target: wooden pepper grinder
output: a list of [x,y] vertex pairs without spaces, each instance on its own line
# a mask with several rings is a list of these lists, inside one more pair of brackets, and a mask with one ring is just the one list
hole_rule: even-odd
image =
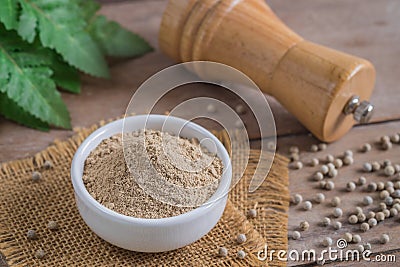
[[226,64],[244,72],[266,93],[273,96],[319,139],[328,142],[337,140],[347,132],[356,121],[364,123],[370,119],[374,107],[367,101],[372,93],[375,81],[375,71],[373,65],[366,60],[307,41],[289,29],[271,10],[263,0],[170,0],[163,16],[160,30],[159,43],[163,52],[179,62],[196,61],[212,61]]

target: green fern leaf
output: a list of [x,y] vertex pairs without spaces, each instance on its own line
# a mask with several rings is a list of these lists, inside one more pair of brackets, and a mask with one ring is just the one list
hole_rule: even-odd
[[18,2],[21,6],[21,13],[17,29],[22,39],[32,43],[38,31],[39,38],[43,46],[49,48],[56,50],[69,64],[89,74],[100,77],[109,77],[108,68],[102,53],[100,49],[89,34],[85,31],[86,25],[85,19],[81,16],[81,12],[78,5],[74,1],[66,0],[13,0]]
[[48,124],[66,128],[71,128],[68,110],[62,100],[51,77],[53,73],[48,64],[50,62],[48,58],[44,58],[41,54],[41,50],[22,41],[16,33],[12,31],[6,31],[0,24],[0,92],[4,94],[24,111]]
[[101,15],[96,15],[89,23],[88,30],[93,37],[97,42],[102,49],[104,54],[111,56],[123,57],[128,56],[137,56],[142,55],[153,50],[153,49],[144,39],[137,35],[125,29],[119,24],[113,21],[108,21],[106,17]]
[[66,63],[57,55],[56,54],[53,58],[51,68],[54,72],[52,77],[57,86],[58,86],[67,91],[71,93],[76,93],[74,94],[80,93],[81,84],[80,83],[80,76],[78,71],[74,68],[70,66]]
[[88,24],[87,30],[88,30],[92,37],[102,49],[103,53],[109,56],[113,56],[122,57],[127,56],[129,57],[142,55],[153,50],[153,48],[141,37],[125,29],[119,24],[113,21],[109,21],[105,16],[95,14],[100,9],[100,5],[96,2],[91,0],[74,0],[80,7],[82,13]]
[[6,93],[0,93],[0,114],[6,118],[29,127],[43,131],[49,131],[49,126],[47,123],[43,122],[30,114],[26,112],[13,101],[7,97]]
[[18,25],[17,20],[17,12],[18,10],[17,5],[17,1],[15,0],[0,0],[0,20],[4,25],[6,29],[16,29],[17,25]]

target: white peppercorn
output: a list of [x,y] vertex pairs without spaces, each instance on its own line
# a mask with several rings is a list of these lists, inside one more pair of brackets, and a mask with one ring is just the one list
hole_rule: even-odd
[[394,217],[398,215],[398,210],[396,208],[392,207],[389,211],[390,211],[390,216],[393,217]]
[[389,196],[389,192],[386,190],[384,190],[380,192],[379,195],[380,199],[384,199]]
[[326,183],[326,181],[322,180],[321,182],[320,180],[319,186],[321,189],[325,189]]
[[385,218],[389,218],[390,216],[390,211],[387,209],[386,209],[381,212],[384,214]]
[[380,191],[384,190],[385,186],[386,185],[382,182],[377,182],[377,190]]
[[50,160],[46,160],[43,165],[43,166],[45,169],[49,169],[52,168],[53,165],[51,161]]
[[349,156],[345,156],[343,159],[343,164],[346,165],[350,165],[354,163],[354,161],[353,157]]
[[325,201],[325,195],[322,193],[317,193],[314,198],[314,201],[317,203],[321,203]]
[[373,162],[371,163],[372,167],[373,172],[374,171],[378,171],[382,168],[381,167],[380,163],[375,161],[376,162]]
[[301,235],[299,231],[293,231],[292,234],[292,238],[293,240],[297,240],[301,238]]
[[369,230],[370,229],[370,225],[368,223],[364,222],[362,224],[361,222],[360,229],[361,231],[365,232]]
[[361,213],[363,213],[363,209],[361,207],[357,206],[355,209],[355,214],[357,215]]
[[353,235],[351,233],[347,232],[346,232],[343,237],[343,239],[345,239],[348,243],[351,242],[352,242]]
[[338,175],[338,171],[335,169],[331,169],[328,174],[329,177],[332,178],[336,177]]
[[385,184],[385,188],[388,189],[389,188],[393,188],[394,187],[394,183],[391,181],[387,181]]
[[389,242],[390,240],[390,238],[388,234],[382,234],[380,238],[380,240],[381,244],[385,244]]
[[369,163],[364,163],[363,166],[363,171],[366,172],[371,172],[372,170],[372,165]]
[[338,230],[342,228],[342,223],[339,221],[335,221],[333,224],[334,229]]
[[346,189],[348,192],[352,192],[353,191],[356,189],[356,184],[353,182],[348,182],[346,185]]
[[324,217],[322,220],[321,224],[324,226],[329,226],[331,223],[331,221],[329,217]]
[[372,181],[369,185],[368,183],[367,190],[371,192],[375,192],[377,189],[377,184],[373,182]]
[[326,162],[330,163],[334,163],[333,162],[335,159],[333,155],[329,154],[326,156]]
[[310,151],[313,152],[317,152],[318,150],[318,146],[314,144],[312,146],[311,144]]
[[237,243],[240,244],[245,243],[247,239],[245,234],[239,234],[236,239]]
[[240,259],[244,259],[246,257],[246,253],[242,250],[239,250],[237,253],[237,257]]
[[332,245],[333,243],[333,242],[332,238],[328,237],[325,237],[322,242],[322,245],[326,247],[328,247]]
[[318,146],[319,150],[323,151],[324,150],[327,148],[327,144],[323,143],[320,143]]
[[39,182],[41,180],[42,176],[40,172],[34,171],[32,174],[32,178],[33,182]]
[[366,219],[366,215],[364,213],[360,213],[358,214],[357,215],[358,220],[359,224],[360,222],[364,222]]
[[371,226],[369,227],[373,227],[377,225],[377,219],[373,218],[371,218],[368,220],[368,224]]
[[316,172],[314,175],[314,180],[317,181],[321,181],[324,177],[324,175],[320,172]]
[[306,211],[308,211],[312,209],[312,203],[309,201],[305,201],[303,204],[303,209]]
[[59,229],[59,224],[55,221],[50,221],[47,226],[47,228],[53,231],[55,231]]
[[291,202],[296,205],[300,204],[303,200],[303,199],[302,195],[298,194],[295,194],[293,197],[292,195]]
[[337,218],[341,217],[343,214],[343,212],[341,208],[335,208],[333,211],[332,215]]
[[387,142],[382,143],[382,148],[385,150],[390,150],[393,146],[391,142],[389,141]]
[[397,209],[399,213],[400,211],[400,204],[398,203],[397,203],[393,205],[393,208]]
[[38,249],[35,253],[35,257],[38,259],[40,259],[44,258],[46,254],[44,250],[42,249]]
[[358,243],[362,242],[361,241],[361,236],[357,234],[355,234],[354,236],[353,234],[352,242],[357,244]]
[[220,247],[218,250],[218,255],[222,257],[227,257],[228,253],[228,250],[224,247]]
[[400,189],[400,181],[396,181],[394,184],[394,188],[396,189]]
[[394,143],[399,143],[400,141],[400,135],[399,134],[395,134],[390,137],[390,141]]
[[336,196],[332,198],[331,203],[332,206],[335,207],[339,206],[341,203],[341,201],[340,197]]
[[326,164],[329,170],[330,171],[337,168],[335,166],[333,163],[329,163],[327,164]]
[[387,209],[387,205],[383,202],[379,203],[379,209],[382,211],[386,209]]
[[375,214],[376,216],[375,212],[371,211],[369,211],[366,216],[368,219],[373,218],[375,218]]
[[343,161],[341,159],[337,158],[338,159],[335,159],[333,163],[334,165],[337,169],[341,168],[343,165]]
[[357,182],[359,186],[360,185],[361,187],[361,185],[365,185],[367,181],[365,177],[363,176],[359,177],[359,178]]
[[369,250],[369,252],[372,248],[371,244],[369,243],[368,243],[364,244],[364,246],[365,250]]
[[303,221],[301,222],[300,223],[299,228],[303,231],[304,231],[308,230],[310,225],[309,224],[307,221]]
[[382,212],[377,212],[375,217],[378,222],[383,221],[384,221],[385,217],[384,213]]
[[391,206],[393,203],[393,198],[389,196],[385,198],[384,201],[387,206]]
[[389,159],[385,159],[383,162],[383,166],[385,167],[391,165],[392,165],[392,163]]
[[372,148],[370,144],[368,143],[364,144],[361,148],[361,151],[365,153],[371,151]]
[[393,166],[391,165],[389,165],[385,167],[384,170],[384,174],[387,176],[391,176],[395,174],[395,170]]
[[392,192],[392,197],[396,198],[400,198],[400,189],[395,189],[397,190],[394,190],[393,194]]
[[394,167],[396,173],[399,173],[400,171],[400,164],[395,164]]
[[358,218],[357,215],[351,215],[350,217],[349,215],[348,222],[351,224],[356,224],[358,222]]
[[382,143],[385,142],[389,142],[390,141],[390,137],[386,135],[384,137],[383,135],[380,139],[381,144]]
[[310,161],[310,166],[314,167],[318,165],[319,164],[319,160],[316,158],[312,158]]
[[388,187],[386,190],[388,191],[391,196],[394,192],[396,190],[392,187]]
[[373,202],[373,200],[371,196],[365,196],[363,199],[363,204],[367,206],[367,205],[371,205]]
[[322,165],[320,169],[320,172],[325,175],[328,174],[329,170],[328,166],[326,165]]
[[31,229],[27,231],[27,238],[30,240],[34,240],[38,238],[35,230]]
[[325,186],[325,189],[331,191],[329,190],[333,190],[335,188],[335,184],[331,181],[328,181]]
[[256,218],[257,214],[257,213],[256,209],[249,209],[247,215],[248,218]]
[[359,246],[358,244],[356,248],[359,253],[363,253],[364,251],[365,250],[363,245],[359,244]]
[[346,150],[344,153],[345,158],[347,156],[353,157],[353,151],[351,150]]

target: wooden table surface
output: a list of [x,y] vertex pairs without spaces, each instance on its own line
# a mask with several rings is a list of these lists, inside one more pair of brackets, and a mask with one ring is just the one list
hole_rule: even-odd
[[[322,157],[329,153],[337,155],[347,149],[355,150],[365,142],[374,142],[380,135],[400,132],[400,93],[397,81],[400,71],[400,0],[327,0],[323,1],[305,0],[267,0],[268,4],[287,25],[307,39],[366,58],[375,65],[377,72],[377,84],[371,100],[376,107],[376,112],[370,125],[357,126],[339,141],[329,146],[327,150],[314,155],[307,152],[302,153],[302,160],[315,156]],[[158,50],[157,38],[159,25],[166,1],[162,0],[138,0],[134,1],[105,1],[101,12],[144,37],[155,47],[155,51],[140,58],[120,60],[111,62],[111,80],[103,80],[83,76],[83,89],[81,95],[62,94],[71,114],[73,127],[83,127],[91,125],[102,119],[117,117],[124,113],[130,98],[138,86],[153,74],[174,63]],[[45,133],[26,128],[0,118],[0,162],[31,156],[51,144],[54,139],[64,139],[72,135],[73,131],[55,130]],[[319,240],[327,234],[336,240],[342,232],[354,229],[344,222],[344,228],[336,233],[330,228],[325,228],[315,225],[324,216],[330,214],[332,208],[326,204],[320,204],[311,212],[305,212],[296,207],[290,208],[289,231],[295,230],[296,226],[303,218],[307,218],[312,227],[301,240],[296,241],[290,240],[290,249],[318,248]],[[302,150],[308,150],[310,144],[318,143],[296,119],[286,111],[272,97],[267,97],[276,120],[279,150],[283,155],[291,145],[300,146]],[[345,214],[367,194],[359,190],[355,193],[346,193],[341,190],[347,181],[360,177],[359,168],[362,162],[389,158],[400,164],[400,146],[396,146],[391,151],[386,152],[376,149],[367,154],[355,153],[355,164],[340,171],[336,186],[340,189],[326,193],[329,200],[336,193],[345,199]],[[364,240],[373,242],[373,252],[395,253],[400,262],[400,238],[398,220],[391,219],[366,233],[362,234]],[[193,86],[168,95],[156,108],[160,112],[168,110],[181,101],[197,95],[205,94],[223,99],[229,104],[234,106],[239,100],[209,86]],[[315,184],[309,181],[309,177],[315,170],[309,166],[300,171],[290,171],[290,186],[293,193],[298,192],[308,199],[319,190],[315,188]],[[255,147],[259,136],[255,125],[248,114],[244,116]],[[372,240],[384,231],[392,235],[392,241],[383,247]],[[379,176],[367,175],[369,181],[373,179],[381,180],[386,178]],[[340,265],[357,265],[357,263],[349,262]],[[215,126],[205,123],[208,128]],[[290,261],[290,265],[299,264]]]

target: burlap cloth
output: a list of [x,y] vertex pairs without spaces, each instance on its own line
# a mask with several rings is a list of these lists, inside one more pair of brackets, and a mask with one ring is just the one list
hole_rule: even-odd
[[[70,179],[70,167],[72,158],[76,150],[83,140],[94,130],[106,122],[102,122],[88,129],[81,129],[71,138],[63,142],[58,141],[34,157],[2,164],[0,170],[0,266],[200,266],[284,266],[285,262],[275,261],[270,262],[258,260],[256,252],[267,244],[269,249],[287,249],[287,214],[289,203],[287,159],[277,155],[268,177],[259,189],[254,193],[248,193],[248,182],[257,164],[258,150],[252,150],[249,164],[244,176],[230,194],[230,199],[221,220],[204,238],[190,245],[174,251],[154,254],[131,252],[111,245],[96,236],[86,225],[79,215],[75,202],[73,189]],[[53,232],[45,228],[50,220],[56,220],[61,226],[59,231]],[[33,183],[31,177],[33,170],[42,171],[43,178],[40,183]],[[256,219],[247,219],[245,215],[247,210],[255,207],[259,211]],[[235,236],[240,233],[245,233],[248,241],[242,245],[235,244]],[[228,258],[217,257],[217,251],[220,246],[225,246],[229,251]],[[35,229],[39,236],[38,240],[28,240],[26,236],[28,229]],[[40,248],[46,250],[46,258],[39,260],[34,257],[34,252]],[[45,160],[52,160],[54,167],[46,171],[41,167]],[[245,259],[237,259],[236,254],[239,249],[245,250],[248,254]],[[216,134],[224,143],[228,142],[224,134]]]

